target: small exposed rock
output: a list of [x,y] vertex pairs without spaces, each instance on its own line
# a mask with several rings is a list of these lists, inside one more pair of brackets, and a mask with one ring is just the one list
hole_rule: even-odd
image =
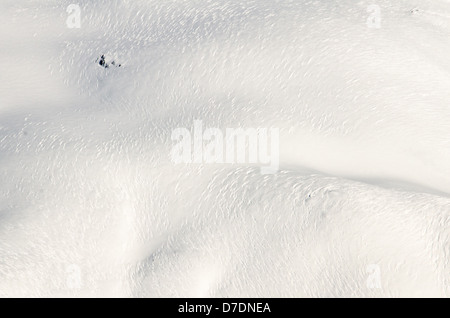
[[109,63],[108,64],[104,55],[100,55],[102,56],[96,60],[100,66],[105,68],[105,69],[110,67],[110,64],[117,67],[121,67],[121,64],[116,64],[116,62],[114,60]]

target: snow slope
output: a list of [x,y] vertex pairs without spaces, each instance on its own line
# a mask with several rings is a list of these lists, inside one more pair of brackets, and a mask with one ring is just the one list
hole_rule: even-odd
[[[450,296],[450,58],[450,2],[446,0],[376,1],[380,9],[380,28],[370,28],[367,23],[371,1],[330,0],[314,1],[270,1],[92,0],[76,1],[81,9],[81,28],[68,29],[66,8],[74,1],[3,0],[0,5],[0,174],[0,296],[107,296],[111,297],[172,296],[351,297]],[[263,176],[255,165],[192,164],[175,166],[170,159],[173,129],[192,126],[196,118],[211,127],[276,127],[280,129],[280,172]],[[103,69],[94,62],[102,54],[123,64],[120,68]]]

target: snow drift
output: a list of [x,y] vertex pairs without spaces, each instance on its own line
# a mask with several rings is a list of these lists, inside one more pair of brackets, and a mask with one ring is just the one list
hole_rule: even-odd
[[[450,197],[450,41],[450,1],[378,1],[380,28],[368,27],[371,1],[124,1],[79,1],[81,28],[66,27],[68,1],[5,1],[0,4],[0,17],[5,26],[0,31],[0,296],[155,296],[315,297],[450,296]],[[280,129],[280,172],[263,176],[254,165],[199,164],[175,165],[170,159],[172,131],[179,127],[190,128],[197,118],[211,127],[276,127]],[[101,55],[122,65],[104,69],[95,62]]]

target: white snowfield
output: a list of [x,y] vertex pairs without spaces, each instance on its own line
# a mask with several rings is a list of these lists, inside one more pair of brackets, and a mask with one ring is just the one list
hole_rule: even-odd
[[[450,0],[361,0],[284,1],[74,0],[4,0],[0,1],[0,274],[0,296],[43,297],[164,297],[450,297]],[[205,126],[220,128],[279,128],[280,167],[278,173],[262,175],[257,164],[173,164],[171,132],[180,127],[191,129],[195,120],[202,120]],[[96,61],[101,55],[122,65],[102,69]],[[71,16],[80,8],[80,28],[71,28]]]

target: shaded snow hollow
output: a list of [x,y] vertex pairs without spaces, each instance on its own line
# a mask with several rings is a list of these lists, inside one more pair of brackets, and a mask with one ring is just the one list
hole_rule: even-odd
[[[380,11],[378,28],[366,23],[373,10],[372,1],[329,0],[319,1],[157,1],[79,0],[81,28],[67,28],[67,8],[73,1],[2,1],[0,5],[0,170],[0,296],[204,296],[370,297],[389,296],[450,296],[450,2],[446,0],[376,1]],[[171,134],[178,127],[191,128],[195,119],[210,127],[277,127],[280,133],[280,168],[276,174],[262,175],[256,165],[202,164],[174,165],[170,158],[172,145]],[[121,68],[102,68],[95,62],[101,55],[121,63]]]

